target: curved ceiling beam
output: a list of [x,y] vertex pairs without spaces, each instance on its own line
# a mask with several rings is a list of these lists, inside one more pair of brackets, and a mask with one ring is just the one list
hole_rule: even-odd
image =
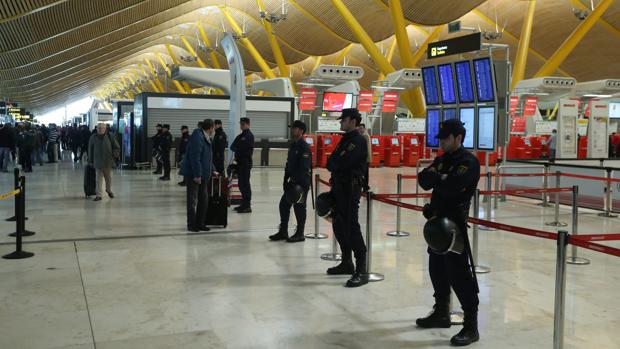
[[[44,10],[60,4],[69,1],[67,0],[60,0],[54,1],[52,0],[52,2],[48,4],[38,7],[32,8],[22,12],[14,11],[14,14],[11,16],[3,18],[0,18],[0,24],[18,19]],[[27,6],[27,4],[22,4],[22,6]]]

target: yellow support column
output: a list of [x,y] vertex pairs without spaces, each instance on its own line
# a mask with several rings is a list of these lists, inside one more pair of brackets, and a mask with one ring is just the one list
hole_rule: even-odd
[[536,4],[536,0],[529,0],[528,9],[524,19],[520,37],[512,79],[511,86],[511,90],[513,90],[518,82],[524,79],[527,62],[529,48]]
[[[280,77],[289,77],[289,70],[284,58],[279,44],[276,37],[273,33],[273,28],[271,23],[264,19],[261,20],[264,29],[268,37],[269,41],[272,51],[280,72]],[[256,0],[260,11],[266,12],[266,9],[263,0]]]
[[[390,62],[391,63],[397,45],[397,41],[395,38],[390,45],[386,57],[389,63]],[[382,73],[381,73],[378,78],[377,80],[383,80],[385,77],[386,76]]]
[[144,60],[154,77],[155,81],[154,81],[157,86],[160,93],[166,92],[166,90],[159,78],[156,71],[150,61],[145,58]]
[[142,64],[140,64],[140,68],[143,73],[147,79],[151,87],[154,91],[159,93],[161,92],[159,89],[159,88],[155,82],[150,78],[148,73]]
[[[241,38],[240,40],[246,47],[267,78],[270,79],[277,78],[273,72],[267,63],[262,56],[249,39],[245,38]],[[225,8],[221,8],[221,12],[222,12],[229,22],[234,31],[240,36],[242,35],[242,30],[231,15],[228,12]]]
[[535,75],[535,77],[547,76],[553,74],[560,66],[568,56],[584,37],[607,9],[612,4],[613,0],[602,0],[599,4],[589,16],[582,22],[575,29]]
[[[171,74],[169,69],[166,64],[166,63],[161,56],[162,55],[158,52],[157,51],[156,56],[160,63],[164,68],[169,77],[171,76]],[[176,80],[172,80],[173,83],[177,89],[180,93],[185,93],[185,91],[182,85]]]
[[205,64],[192,47],[184,35],[181,35],[180,38],[186,48],[193,56],[197,58],[197,62],[199,66],[203,68],[207,68],[206,64]]
[[337,57],[334,64],[336,65],[340,65],[343,61],[346,56],[353,46],[353,44],[350,44],[344,48]]
[[317,56],[313,58],[315,58],[315,62],[311,71],[311,75],[321,64],[323,56]]
[[[169,44],[166,44],[165,46],[167,50],[173,61],[173,64],[178,65],[182,65],[180,61],[176,58],[176,56],[172,50],[172,49]],[[182,85],[186,94],[191,94],[191,89],[188,83],[183,81]],[[171,72],[168,70],[169,77],[171,77]],[[172,80],[175,81],[177,80]]]
[[434,28],[434,29],[425,40],[413,56],[413,63],[415,67],[419,61],[424,55],[427,51],[428,47],[429,44],[437,39],[443,28],[443,26],[441,25]]
[[[199,32],[204,42],[207,46],[211,47],[211,44],[207,35],[200,21],[199,20],[196,24],[199,30]],[[213,51],[209,53],[213,66],[217,69],[221,69],[221,66],[217,58],[215,51]]]

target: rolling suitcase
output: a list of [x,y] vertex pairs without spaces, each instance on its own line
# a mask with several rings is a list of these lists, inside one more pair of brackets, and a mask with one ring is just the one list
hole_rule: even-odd
[[229,202],[228,199],[228,181],[226,177],[220,176],[216,178],[212,177],[208,185],[208,191],[209,195],[207,212],[205,220],[205,226],[219,226],[225,228],[227,225],[227,218]]
[[89,165],[85,165],[84,180],[84,192],[86,197],[96,195],[96,172],[94,167]]

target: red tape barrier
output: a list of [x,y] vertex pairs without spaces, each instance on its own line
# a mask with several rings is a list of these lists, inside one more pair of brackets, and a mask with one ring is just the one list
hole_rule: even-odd
[[422,211],[423,207],[421,206],[410,204],[400,202],[386,198],[374,195],[373,194],[373,199],[388,204],[417,211]]
[[476,218],[470,217],[467,221],[473,224],[483,225],[487,227],[494,228],[519,234],[549,239],[552,240],[557,240],[557,234],[555,233],[543,231],[527,228],[520,227],[499,223],[484,220]]
[[620,240],[620,234],[591,234],[581,235],[582,234],[578,235],[579,240],[590,241],[613,241]]
[[429,198],[433,195],[430,193],[422,193],[418,194],[376,194],[372,197],[374,198]]
[[591,242],[585,241],[579,236],[569,236],[569,244],[599,252],[606,254],[615,256],[620,257],[620,249]]
[[556,174],[554,173],[509,173],[505,174],[494,174],[495,177],[539,177],[552,176],[556,176]]
[[613,182],[620,183],[620,179],[610,178],[610,179],[599,177],[590,176],[567,173],[561,173],[562,176],[574,178],[585,179],[602,181],[609,182]]
[[403,175],[402,174],[401,179],[417,179],[417,176],[415,175]]
[[527,189],[509,190],[505,190],[479,191],[480,195],[513,195],[528,194],[549,193],[568,192],[572,192],[572,188],[566,187],[568,188],[553,188],[543,189],[545,188],[537,189]]

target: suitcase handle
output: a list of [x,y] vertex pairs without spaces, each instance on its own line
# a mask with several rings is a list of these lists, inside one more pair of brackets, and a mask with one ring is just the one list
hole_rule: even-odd
[[[211,179],[212,188],[211,186],[211,195],[213,198],[214,194],[215,179],[213,176]],[[218,196],[221,197],[221,177],[218,177]]]

